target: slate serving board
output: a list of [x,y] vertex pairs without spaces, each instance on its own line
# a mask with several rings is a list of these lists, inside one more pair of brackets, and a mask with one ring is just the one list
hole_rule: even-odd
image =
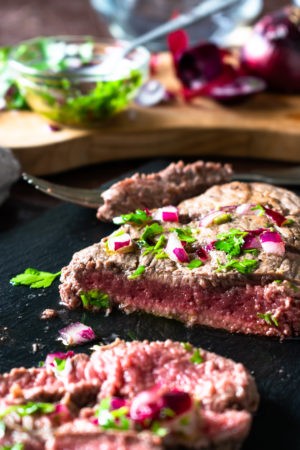
[[[296,450],[300,448],[300,339],[291,339],[281,342],[276,339],[251,336],[235,335],[225,332],[201,327],[187,328],[179,322],[143,314],[126,315],[116,310],[108,318],[100,314],[95,316],[81,311],[69,312],[59,303],[58,280],[48,289],[31,289],[21,286],[14,287],[9,284],[10,278],[28,267],[33,267],[48,271],[57,271],[69,262],[74,252],[95,242],[113,230],[113,225],[100,223],[96,220],[94,211],[71,205],[63,205],[50,210],[38,219],[0,236],[0,373],[22,365],[28,367],[39,364],[49,352],[66,350],[61,342],[57,341],[58,330],[67,324],[79,320],[91,325],[102,342],[110,342],[117,336],[129,340],[136,339],[162,340],[169,338],[181,341],[187,341],[243,363],[256,378],[261,396],[261,403],[249,437],[244,445],[242,450]],[[59,310],[59,317],[52,320],[44,321],[39,318],[43,309],[52,307]],[[165,166],[167,162],[156,161],[140,169],[144,172],[158,170]],[[74,349],[78,352],[89,352],[90,344]]]

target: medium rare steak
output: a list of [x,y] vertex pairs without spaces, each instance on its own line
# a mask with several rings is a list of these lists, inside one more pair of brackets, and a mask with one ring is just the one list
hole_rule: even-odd
[[60,291],[63,303],[70,308],[82,307],[93,310],[108,310],[115,305],[127,312],[142,311],[183,321],[189,325],[200,324],[236,332],[281,336],[300,335],[300,223],[299,219],[300,201],[298,196],[284,189],[261,183],[232,183],[212,187],[200,196],[182,202],[178,207],[170,206],[150,212],[141,210],[118,217],[114,222],[121,225],[116,232],[94,245],[75,254],[71,262],[62,272]]
[[224,182],[229,180],[232,174],[231,166],[227,164],[223,165],[219,163],[199,161],[186,165],[181,161],[170,164],[167,168],[159,172],[150,174],[142,174],[138,173],[115,184],[101,195],[104,203],[97,211],[98,220],[110,221],[114,217],[120,214],[127,213],[137,208],[156,208],[164,205],[177,204],[183,200],[199,194],[208,187],[215,184]]
[[87,450],[101,449],[110,450],[158,450],[184,445],[190,448],[224,450],[238,449],[248,433],[252,421],[251,414],[257,409],[258,395],[254,380],[241,364],[195,347],[188,343],[173,342],[169,340],[162,342],[126,342],[118,339],[108,346],[97,346],[90,357],[84,354],[72,355],[72,352],[48,355],[43,367],[27,369],[21,368],[0,376],[0,417],[3,424],[4,433],[0,438],[0,446],[8,446],[17,443],[23,444],[25,450]]

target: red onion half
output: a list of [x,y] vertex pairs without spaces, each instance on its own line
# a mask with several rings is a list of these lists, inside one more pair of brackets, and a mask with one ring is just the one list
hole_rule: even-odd
[[300,92],[300,8],[294,7],[286,7],[262,18],[255,26],[252,34],[247,41],[241,52],[241,59],[243,66],[247,72],[264,79],[270,88],[274,90],[286,92]]

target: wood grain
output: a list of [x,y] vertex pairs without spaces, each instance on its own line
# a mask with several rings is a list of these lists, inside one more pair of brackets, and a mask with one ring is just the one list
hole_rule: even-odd
[[[43,118],[31,112],[1,112],[0,117],[0,145],[11,148],[22,163],[23,169],[34,174],[50,174],[73,168],[95,163],[120,159],[165,156],[183,157],[192,156],[260,158],[285,161],[300,162],[300,96],[286,96],[265,93],[252,98],[242,104],[231,106],[225,106],[206,98],[200,98],[190,104],[185,104],[179,98],[172,104],[145,109],[135,106],[96,129],[85,130],[65,128],[57,132],[52,132]],[[160,61],[160,69],[157,76],[169,87],[176,90],[178,86],[173,76],[168,55],[162,55]]]

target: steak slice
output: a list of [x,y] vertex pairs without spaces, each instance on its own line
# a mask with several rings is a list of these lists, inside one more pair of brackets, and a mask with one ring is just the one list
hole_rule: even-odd
[[185,165],[182,161],[176,163],[172,163],[165,169],[159,172],[150,174],[142,174],[138,173],[115,184],[101,195],[105,203],[98,208],[97,215],[98,219],[105,221],[110,221],[114,217],[120,214],[127,213],[138,208],[142,209],[147,208],[157,208],[163,205],[176,204],[183,200],[199,194],[204,191],[207,187],[218,183],[222,183],[229,180],[232,174],[231,166],[227,164],[223,165],[219,163],[199,161],[194,163]]
[[[285,337],[300,334],[300,245],[299,198],[287,190],[260,183],[232,183],[213,187],[200,196],[183,202],[178,206],[179,217],[177,223],[160,220],[157,210],[150,216],[145,213],[144,221],[125,223],[117,232],[90,247],[74,254],[71,263],[62,270],[60,292],[62,301],[69,309],[84,307],[95,311],[101,309],[101,304],[93,300],[85,301],[91,293],[109,296],[111,306],[116,305],[126,312],[141,311],[180,320],[189,325],[199,324],[238,332]],[[122,234],[130,240],[130,245],[113,250],[110,246],[112,242],[118,242]],[[175,234],[180,258],[166,253]],[[269,242],[275,239],[276,243]]]
[[[170,341],[160,342],[137,341],[127,342],[118,339],[110,345],[98,346],[90,357],[82,354],[67,357],[64,370],[53,364],[46,364],[42,367],[29,369],[19,368],[0,376],[1,405],[0,413],[5,426],[5,433],[0,439],[0,447],[23,442],[25,450],[67,450],[71,449],[140,450],[161,450],[182,445],[197,449],[233,450],[239,448],[249,431],[253,414],[257,407],[259,398],[254,380],[242,364],[195,347],[190,344]],[[120,405],[124,408],[128,426],[122,428],[119,421],[122,416]],[[113,422],[106,421],[108,413],[118,410]],[[171,398],[171,403],[161,403],[166,398]],[[24,414],[24,408],[29,406],[32,410]],[[113,406],[113,402],[119,402],[119,406]],[[167,410],[173,413],[166,415]]]

